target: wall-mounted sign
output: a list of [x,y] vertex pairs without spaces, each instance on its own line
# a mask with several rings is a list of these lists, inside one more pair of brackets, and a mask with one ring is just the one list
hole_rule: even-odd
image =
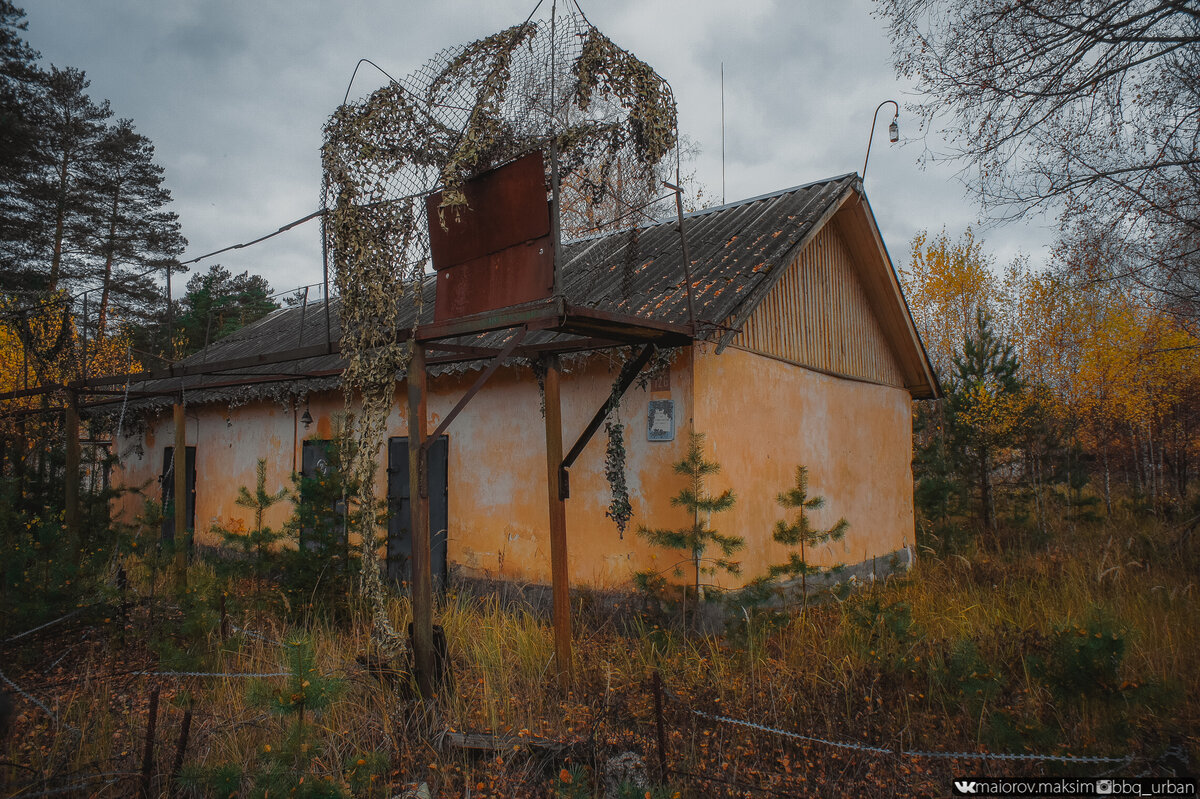
[[652,400],[648,403],[647,420],[647,441],[672,441],[675,437],[675,409],[673,400]]

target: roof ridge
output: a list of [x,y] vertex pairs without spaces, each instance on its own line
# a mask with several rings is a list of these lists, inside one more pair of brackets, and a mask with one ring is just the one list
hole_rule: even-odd
[[[694,218],[734,208],[804,190],[819,185],[836,183],[850,177],[859,177],[856,171],[821,179],[727,203],[687,212],[683,215],[685,219]],[[577,238],[564,241],[563,246],[572,245],[604,238],[616,233],[627,232],[630,228],[621,228],[613,230],[597,232]],[[677,216],[669,216],[636,225],[637,229],[646,229],[676,222]]]
[[[857,172],[851,172],[828,178],[817,180],[787,188],[724,204],[720,206],[714,206],[689,212],[684,214],[685,219],[725,210],[763,200],[775,198],[786,194],[801,191],[822,184],[832,184],[853,176],[857,177]],[[658,224],[675,221],[675,216],[661,220]]]

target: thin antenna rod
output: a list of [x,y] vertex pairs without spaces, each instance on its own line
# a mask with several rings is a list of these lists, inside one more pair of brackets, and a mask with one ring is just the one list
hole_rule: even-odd
[[724,77],[723,60],[720,65],[721,121],[721,170],[722,192],[722,205],[726,204],[725,165],[725,114],[724,91]]

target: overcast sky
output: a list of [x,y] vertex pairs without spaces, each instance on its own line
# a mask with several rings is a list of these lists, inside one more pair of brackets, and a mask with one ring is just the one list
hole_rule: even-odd
[[[537,0],[439,0],[425,3],[375,0],[252,0],[25,0],[29,41],[46,62],[86,70],[94,99],[109,99],[116,117],[127,117],[153,141],[188,241],[187,258],[262,235],[315,210],[319,206],[321,128],[342,98],[358,58],[370,58],[393,75],[407,74],[444,47],[468,42],[525,20]],[[886,31],[867,0],[832,2],[785,0],[580,0],[590,20],[613,40],[649,63],[672,84],[678,101],[681,131],[700,145],[696,176],[718,201],[721,194],[720,65],[725,69],[725,196],[729,202],[861,169],[874,107],[888,97],[905,103],[910,89],[894,77]],[[896,266],[907,264],[910,239],[920,230],[947,230],[953,238],[980,216],[949,165],[922,171],[916,164],[924,145],[911,115],[900,112],[901,144],[887,142],[890,107],[881,110],[865,186]],[[256,247],[221,255],[214,262],[264,275],[278,291],[321,279],[319,231],[315,220]],[[1022,251],[1037,265],[1045,262],[1051,236],[1044,222],[985,229],[981,235],[1001,265]],[[376,71],[363,69],[355,82],[354,95],[365,94],[385,81]]]

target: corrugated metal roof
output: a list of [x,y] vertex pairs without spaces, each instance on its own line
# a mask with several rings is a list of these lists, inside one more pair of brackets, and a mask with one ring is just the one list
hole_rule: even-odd
[[[734,316],[774,270],[786,266],[793,251],[828,209],[857,184],[857,176],[852,173],[685,215],[685,225],[691,258],[693,290],[697,321],[719,324]],[[563,287],[567,300],[574,305],[666,322],[686,323],[688,319],[682,252],[676,217],[617,232],[592,236],[563,244]],[[282,308],[182,361],[188,367],[256,356],[325,343],[325,310],[321,302],[306,306]],[[324,355],[285,363],[249,367],[233,372],[157,380],[134,388],[147,391],[173,389],[224,382],[253,381],[276,375],[295,375],[298,379],[335,372],[344,365],[340,355]],[[436,278],[432,275],[424,282],[421,324],[432,323]],[[511,335],[507,330],[456,340],[460,344],[497,347]],[[228,400],[235,385],[190,396],[189,402]],[[337,297],[330,301],[330,338],[336,342],[340,335]],[[563,338],[549,331],[535,331],[526,337],[524,346]],[[252,383],[236,392],[248,400],[250,394],[276,395],[279,389],[258,391]],[[412,327],[412,304],[405,302],[399,327]],[[321,379],[320,389],[332,384]]]

